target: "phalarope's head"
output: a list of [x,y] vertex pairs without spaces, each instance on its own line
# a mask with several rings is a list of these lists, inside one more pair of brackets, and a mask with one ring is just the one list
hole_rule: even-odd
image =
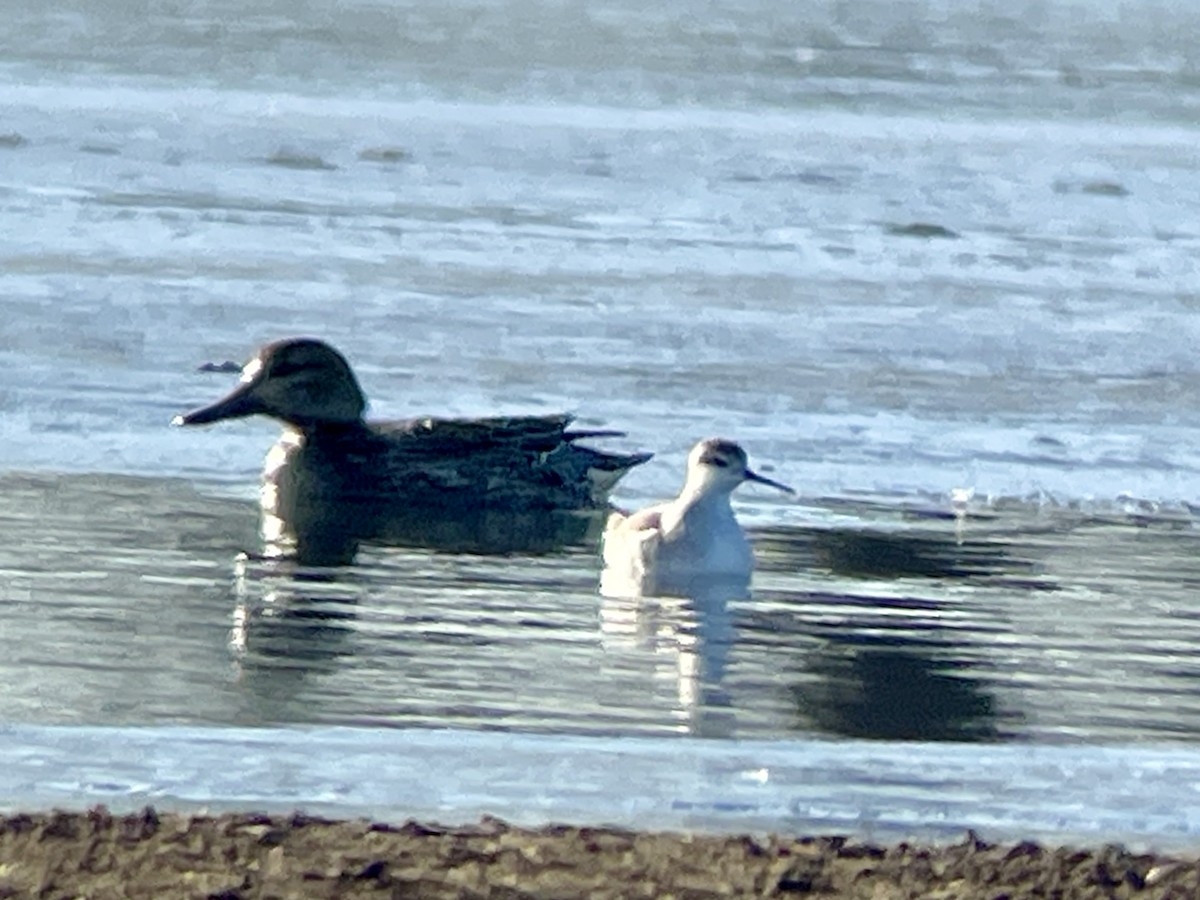
[[176,417],[172,425],[196,425],[257,414],[267,415],[302,428],[326,424],[348,424],[360,421],[366,406],[365,398],[349,365],[340,353],[322,341],[308,338],[292,338],[265,345],[243,368],[240,383],[231,393],[215,403]]
[[747,455],[740,445],[732,441],[718,438],[711,438],[699,442],[691,451],[688,458],[688,482],[697,482],[703,490],[721,490],[731,492],[745,481],[761,483],[791,494],[795,493],[791,487],[758,474],[749,468]]

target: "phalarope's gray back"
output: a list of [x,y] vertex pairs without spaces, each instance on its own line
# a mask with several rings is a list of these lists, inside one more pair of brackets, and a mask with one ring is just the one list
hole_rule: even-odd
[[260,414],[282,421],[286,431],[267,457],[262,490],[263,534],[271,553],[293,555],[307,564],[338,564],[350,561],[361,539],[485,552],[547,549],[582,540],[589,530],[586,516],[564,514],[607,509],[608,492],[627,470],[650,459],[651,453],[609,454],[577,444],[580,438],[622,435],[613,431],[569,431],[570,415],[499,417],[472,420],[423,418],[402,422],[367,423],[362,419],[367,402],[346,359],[329,345],[316,339],[294,338],[268,344],[243,368],[240,385],[218,402],[174,418],[173,425],[196,425]]
[[604,535],[603,554],[605,566],[617,580],[635,585],[644,593],[653,593],[694,582],[697,578],[749,579],[754,563],[751,547],[734,514],[730,502],[732,492],[745,481],[759,482],[792,494],[792,488],[755,473],[748,468],[747,453],[737,444],[728,440],[713,438],[699,442],[689,454],[685,484],[677,499],[645,508],[628,516],[617,513],[610,515]]

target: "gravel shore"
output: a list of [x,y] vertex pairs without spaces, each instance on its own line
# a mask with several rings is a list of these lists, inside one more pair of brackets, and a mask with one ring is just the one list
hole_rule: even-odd
[[1119,847],[1076,849],[1031,843],[989,844],[972,835],[951,846],[874,845],[840,837],[728,836],[690,835],[565,826],[523,830],[489,818],[474,826],[449,828],[412,822],[396,825],[360,821],[334,821],[303,815],[226,814],[218,816],[162,815],[149,808],[138,814],[116,817],[100,806],[85,813],[50,812],[0,817],[0,897],[181,898],[401,897],[428,898],[628,898],[837,897],[882,900],[948,898],[1193,898],[1200,897],[1200,863],[1196,858],[1130,853]]

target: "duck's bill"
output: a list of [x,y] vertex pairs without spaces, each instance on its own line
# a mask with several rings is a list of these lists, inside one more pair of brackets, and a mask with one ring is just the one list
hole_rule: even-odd
[[782,483],[773,480],[750,470],[746,470],[746,480],[766,485],[772,487],[789,494],[795,494],[794,489]]
[[225,397],[211,404],[177,416],[172,419],[172,425],[180,426],[191,425],[201,425],[228,419],[240,418],[263,412],[262,407],[252,390],[252,386],[248,384],[240,386]]

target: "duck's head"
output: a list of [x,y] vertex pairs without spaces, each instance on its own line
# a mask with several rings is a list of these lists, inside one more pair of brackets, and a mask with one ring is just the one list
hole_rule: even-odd
[[749,468],[747,454],[738,443],[717,437],[700,441],[691,451],[688,458],[688,482],[703,492],[717,491],[729,494],[746,480],[767,485],[793,495],[795,491],[788,486],[758,474]]
[[173,425],[197,425],[258,414],[267,415],[305,430],[325,425],[350,424],[361,421],[366,404],[365,398],[348,363],[340,353],[322,341],[308,338],[291,338],[265,345],[243,368],[239,385],[225,397],[212,404],[175,417]]

